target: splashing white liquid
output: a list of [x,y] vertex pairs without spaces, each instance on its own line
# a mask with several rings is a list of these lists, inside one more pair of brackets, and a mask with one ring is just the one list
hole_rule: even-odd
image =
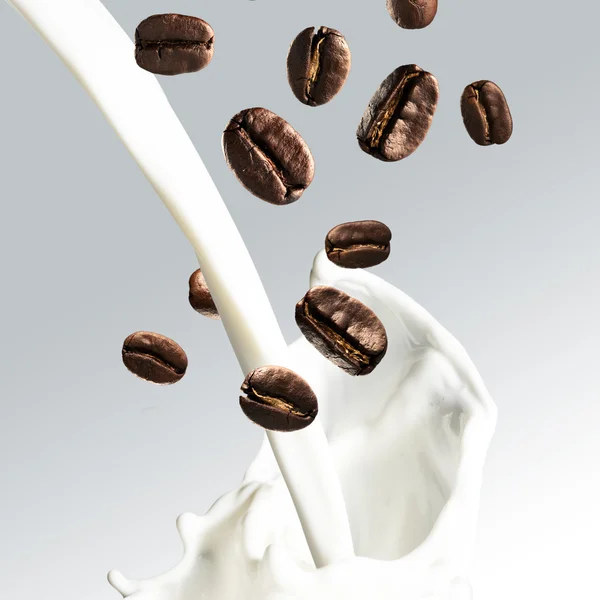
[[461,345],[421,307],[397,289],[369,272],[336,268],[322,251],[315,260],[310,284],[337,286],[373,309],[385,325],[389,340],[388,354],[373,373],[365,377],[350,377],[331,364],[302,338],[290,346],[295,369],[302,375],[309,373],[317,396],[328,400],[320,403],[320,413],[344,492],[357,557],[319,569],[314,569],[294,508],[266,441],[249,469],[241,486],[218,500],[203,518],[186,513],[177,522],[184,546],[184,557],[177,567],[162,576],[142,582],[130,582],[114,571],[109,574],[110,583],[131,600],[292,600],[366,600],[418,600],[462,600],[472,597],[467,575],[474,538],[483,465],[496,420],[496,408],[472,362]]

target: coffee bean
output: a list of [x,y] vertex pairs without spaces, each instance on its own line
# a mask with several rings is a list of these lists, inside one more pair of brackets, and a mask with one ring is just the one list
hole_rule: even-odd
[[214,33],[210,25],[200,18],[176,14],[160,14],[148,17],[138,25],[135,34],[135,41],[136,45],[135,54],[137,64],[142,68],[153,73],[163,75],[174,75],[199,71],[208,65],[212,59],[214,48]]
[[212,319],[218,319],[220,318],[215,304],[209,290],[204,277],[204,276],[199,268],[189,277],[189,302],[193,309],[202,315]]
[[330,230],[326,237],[325,248],[329,260],[341,267],[350,268],[367,268],[380,264],[388,258],[390,251],[390,242],[392,235],[390,229],[383,223],[376,221],[355,221],[341,224]]
[[185,374],[188,363],[186,354],[178,344],[169,338],[157,333],[143,331],[139,331],[127,337],[124,342],[122,352],[123,362],[130,372],[147,381],[161,385],[173,384],[179,381]]
[[461,111],[464,124],[470,137],[479,145],[486,146],[496,144],[504,144],[510,139],[513,129],[513,122],[507,101],[502,91],[495,83],[485,80],[472,83],[466,87],[461,98]]
[[272,204],[285,205],[298,200],[304,191],[312,181],[314,174],[314,162],[311,152],[302,137],[283,119],[269,110],[257,107],[244,110],[234,116],[223,133],[223,149],[227,163],[243,186],[254,195]]
[[305,337],[317,350],[337,366],[351,375],[365,375],[373,371],[387,352],[387,336],[384,326],[375,314],[368,307],[358,300],[335,288],[327,286],[318,286],[311,289],[296,306],[295,318],[298,326]]
[[341,90],[349,74],[351,65],[351,55],[349,47],[343,35],[337,30],[321,26],[316,33],[314,27],[309,27],[301,32],[292,43],[287,58],[287,71],[288,81],[293,93],[299,101],[313,107],[326,104]]
[[438,4],[438,0],[387,0],[387,6],[389,14],[400,27],[407,29],[420,29],[429,25],[435,17],[437,12]]
[[430,127],[437,106],[438,96],[438,84],[434,76],[415,65],[405,65],[395,70],[383,81],[373,96],[363,116],[357,131],[357,139],[362,150],[383,161],[398,161],[412,154],[423,141]]
[[278,366],[266,366],[256,369],[248,374],[242,385],[241,390],[246,396],[240,396],[240,406],[247,417],[255,423],[268,430],[289,432],[303,429],[313,422],[318,412],[318,405],[317,398],[307,382],[296,373],[286,368]]

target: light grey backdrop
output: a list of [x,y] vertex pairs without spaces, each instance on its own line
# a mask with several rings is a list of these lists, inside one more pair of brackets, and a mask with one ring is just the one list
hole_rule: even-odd
[[[590,0],[572,5],[550,0],[440,0],[438,17],[426,31],[401,31],[388,16],[384,0],[346,2],[341,0],[106,0],[105,5],[132,36],[138,21],[157,12],[179,12],[204,17],[217,31],[213,64],[199,74],[160,80],[215,180],[253,256],[288,340],[297,336],[292,307],[306,290],[310,263],[329,228],[341,221],[367,218],[385,221],[394,231],[392,257],[375,271],[414,297],[465,344],[499,406],[499,424],[486,467],[474,575],[477,600],[594,597],[598,590],[600,412],[598,376],[600,229],[597,23],[600,7]],[[0,596],[13,599],[107,600],[118,596],[105,582],[105,573],[115,566],[134,579],[152,576],[174,565],[182,552],[173,522],[181,511],[203,513],[217,497],[237,484],[262,438],[258,428],[249,425],[236,403],[241,376],[220,324],[199,318],[187,305],[187,277],[197,267],[191,248],[104,118],[62,63],[16,13],[0,2],[2,74],[0,130],[2,216],[0,220],[0,401]],[[227,170],[220,148],[221,130],[236,111],[259,104],[284,116],[307,139],[317,162],[315,181],[298,203],[282,208],[267,205],[247,193]],[[397,66],[413,62],[436,74],[442,98],[428,138],[413,156],[397,164],[382,164],[360,152],[353,135],[363,110],[379,82]],[[311,109],[297,102],[286,84],[286,48],[301,28],[322,24],[341,29],[353,50],[353,71],[342,93],[326,107]],[[179,385],[159,389],[133,378],[120,363],[120,347],[125,336],[138,329],[156,330],[177,339],[189,353],[190,371]],[[460,120],[459,99],[464,85],[484,77],[499,83],[508,98],[515,122],[514,136],[505,147],[479,148],[469,139]]]

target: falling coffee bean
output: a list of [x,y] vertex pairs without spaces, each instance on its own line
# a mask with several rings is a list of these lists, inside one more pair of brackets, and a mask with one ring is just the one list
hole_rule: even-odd
[[513,122],[507,101],[502,91],[494,82],[483,80],[471,84],[464,89],[461,99],[461,111],[464,124],[469,135],[478,145],[485,146],[496,144],[504,144],[510,139],[513,129]]
[[436,78],[416,65],[405,65],[395,70],[382,82],[370,101],[357,130],[357,136],[360,147],[367,153],[383,161],[398,161],[412,154],[424,140],[431,125],[438,101],[438,86]]
[[189,277],[189,302],[193,309],[204,316],[213,319],[218,319],[220,318],[215,304],[209,290],[204,277],[204,276],[199,268]]
[[312,155],[307,145],[299,133],[292,128],[285,120],[267,109],[257,107],[244,110],[234,116],[225,129],[222,140],[224,154],[228,165],[245,188],[259,198],[276,205],[286,205],[298,200],[304,191],[312,181],[314,174],[314,163]]
[[173,384],[179,381],[185,374],[188,363],[186,354],[178,344],[169,338],[157,333],[141,331],[132,334],[125,339],[122,350],[122,361],[130,372],[147,381],[161,385]]
[[243,383],[241,389],[246,396],[240,396],[240,406],[247,417],[255,423],[268,430],[289,432],[303,429],[313,422],[318,412],[318,404],[316,396],[307,382],[296,373],[286,368],[278,366],[266,366],[256,369],[248,374]]
[[390,251],[390,242],[392,234],[389,228],[383,223],[376,221],[355,221],[341,224],[330,230],[326,237],[325,248],[329,260],[341,267],[350,268],[367,268],[380,264],[388,258]]
[[400,27],[407,29],[420,29],[429,25],[435,17],[437,12],[438,4],[438,0],[387,0],[387,6],[389,14]]
[[298,326],[305,337],[318,351],[340,368],[351,375],[365,375],[373,371],[387,352],[387,336],[384,326],[375,314],[368,307],[358,300],[335,288],[326,286],[318,286],[311,289],[296,306],[295,317]]
[[326,104],[341,90],[349,74],[351,65],[351,55],[349,47],[343,35],[337,30],[321,26],[315,33],[314,27],[309,27],[301,32],[292,43],[287,58],[287,71],[288,81],[293,93],[299,101],[313,107]]
[[200,18],[176,14],[160,14],[148,17],[138,25],[135,34],[135,55],[137,64],[142,68],[155,74],[166,75],[174,75],[199,71],[208,65],[212,59],[214,50],[214,33],[210,25]]

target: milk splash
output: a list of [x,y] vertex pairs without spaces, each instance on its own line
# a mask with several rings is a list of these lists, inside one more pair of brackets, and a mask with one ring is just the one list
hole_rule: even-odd
[[292,600],[370,600],[415,599],[462,600],[472,597],[467,575],[475,532],[483,464],[496,421],[496,408],[474,366],[460,343],[421,307],[395,287],[369,272],[337,268],[321,251],[314,261],[310,284],[335,286],[366,303],[384,323],[390,340],[387,355],[375,371],[366,377],[350,377],[328,362],[303,337],[290,346],[296,369],[302,375],[309,373],[320,402],[320,413],[344,492],[357,557],[319,569],[314,568],[295,510],[266,440],[240,486],[218,500],[203,518],[185,513],[176,523],[184,545],[184,557],[174,569],[154,579],[133,583],[114,571],[108,577],[114,587],[131,600]]

